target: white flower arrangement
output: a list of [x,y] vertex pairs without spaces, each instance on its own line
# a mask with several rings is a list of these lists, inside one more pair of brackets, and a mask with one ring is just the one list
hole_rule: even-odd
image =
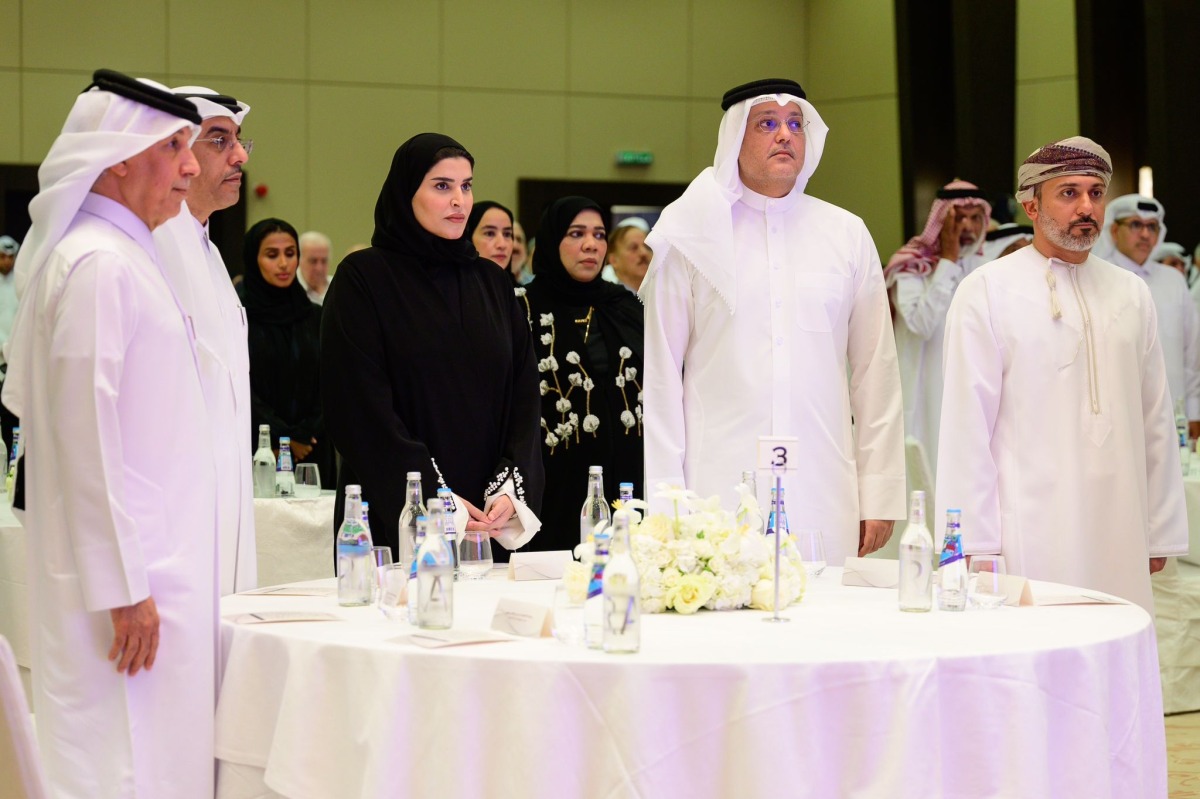
[[[660,483],[655,496],[673,502],[673,514],[653,514],[643,517],[639,511],[647,506],[642,500],[613,504],[630,512],[633,517],[630,536],[632,554],[640,575],[642,612],[655,613],[671,610],[687,615],[702,609],[723,610],[747,607],[773,611],[774,593],[774,549],[762,533],[762,515],[755,498],[739,486],[740,502],[735,514],[722,509],[717,495],[703,501],[693,492]],[[780,603],[783,608],[801,600],[806,589],[806,575],[790,536],[780,544],[785,555],[779,564]],[[590,540],[575,549],[589,573],[594,546]]]

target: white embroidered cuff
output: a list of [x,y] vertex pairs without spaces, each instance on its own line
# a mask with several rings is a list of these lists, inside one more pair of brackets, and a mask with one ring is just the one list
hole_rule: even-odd
[[514,550],[524,545],[540,530],[541,522],[528,506],[518,498],[513,480],[510,476],[500,487],[497,492],[487,497],[483,509],[486,514],[500,496],[508,496],[516,510],[499,534],[493,538],[507,549]]

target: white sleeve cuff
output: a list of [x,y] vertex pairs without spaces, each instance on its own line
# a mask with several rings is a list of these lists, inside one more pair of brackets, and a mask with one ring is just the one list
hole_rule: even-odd
[[486,514],[500,496],[508,496],[512,503],[515,511],[503,528],[493,539],[509,550],[514,550],[526,544],[540,530],[541,521],[523,501],[517,498],[513,480],[510,476],[497,491],[486,498],[483,510]]

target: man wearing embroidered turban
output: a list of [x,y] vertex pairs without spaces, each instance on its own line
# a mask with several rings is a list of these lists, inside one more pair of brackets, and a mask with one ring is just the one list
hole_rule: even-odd
[[1187,553],[1188,531],[1172,406],[1152,296],[1144,280],[1090,253],[1100,234],[1112,165],[1105,150],[1090,139],[1074,137],[1040,147],[1019,168],[1017,197],[1035,227],[1033,244],[981,267],[962,281],[948,311],[936,500],[941,514],[948,507],[961,508],[966,554],[1004,554],[1010,573],[1108,592],[1154,611],[1149,574],[1163,568],[1166,557]]
[[959,281],[984,262],[982,246],[992,210],[984,195],[975,184],[956,179],[939,190],[922,233],[914,237],[890,258],[884,272],[896,315],[895,333],[904,401],[906,434],[920,441],[929,464],[936,470],[936,461],[942,387],[941,366],[946,313]]
[[662,214],[646,242],[655,253],[640,292],[646,304],[645,357],[646,472],[648,485],[666,482],[734,502],[741,471],[755,466],[759,436],[797,436],[801,442],[795,469],[782,478],[792,523],[822,529],[829,562],[840,565],[846,556],[870,554],[888,542],[894,520],[905,516],[905,482],[901,394],[894,340],[883,277],[875,247],[861,218],[805,193],[806,184],[819,163],[828,129],[798,84],[789,80],[762,80],[726,92],[715,159]]

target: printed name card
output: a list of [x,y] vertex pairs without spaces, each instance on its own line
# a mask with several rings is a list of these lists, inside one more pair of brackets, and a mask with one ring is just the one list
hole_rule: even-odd
[[549,607],[534,603],[524,602],[509,598],[500,598],[492,620],[491,629],[502,632],[525,637],[547,637],[551,635],[552,627],[552,613]]
[[1007,574],[1002,577],[1005,596],[1004,605],[1012,607],[1023,606],[1032,606],[1036,604],[1033,598],[1028,579],[1017,575]]
[[323,612],[297,611],[260,611],[256,612],[241,614],[229,617],[232,622],[239,624],[281,623],[292,622],[337,621],[341,618],[331,613]]
[[513,553],[510,558],[508,573],[508,578],[515,581],[534,580],[546,580],[561,579],[567,564],[573,561],[572,552],[565,550],[552,551],[517,553]]
[[894,589],[898,587],[899,579],[899,565],[898,560],[892,559],[848,557],[845,560],[842,581],[843,585]]

